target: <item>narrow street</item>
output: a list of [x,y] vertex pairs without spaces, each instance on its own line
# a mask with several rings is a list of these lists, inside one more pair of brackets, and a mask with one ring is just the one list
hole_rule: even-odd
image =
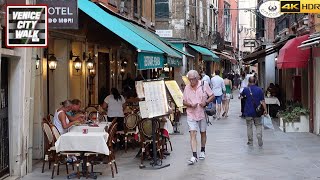
[[[274,130],[264,130],[263,134],[264,144],[263,148],[258,147],[256,139],[254,139],[254,146],[250,147],[246,145],[246,128],[245,121],[239,117],[240,101],[237,99],[232,99],[230,105],[231,109],[228,119],[213,120],[213,125],[208,127],[208,140],[206,150],[206,159],[200,161],[196,164],[192,166],[187,165],[187,161],[191,154],[189,143],[189,136],[184,122],[186,117],[182,118],[183,125],[181,128],[185,134],[181,135],[172,135],[173,152],[162,163],[170,163],[169,167],[158,170],[143,170],[139,169],[139,158],[134,158],[138,149],[131,150],[127,153],[121,152],[116,155],[120,174],[116,174],[114,179],[167,179],[233,179],[241,179],[245,180],[254,179],[282,179],[294,180],[309,179],[320,179],[320,160],[318,155],[320,151],[320,137],[310,133],[284,133],[277,128]],[[27,180],[50,179],[51,171],[46,168],[45,173],[41,174],[41,163],[37,163],[34,167],[33,172],[22,178]],[[103,165],[95,169],[103,171],[103,175],[98,177],[98,179],[112,179],[109,166]],[[65,167],[61,166],[60,175],[53,178],[55,179],[66,179]],[[233,97],[237,97],[236,92]]]

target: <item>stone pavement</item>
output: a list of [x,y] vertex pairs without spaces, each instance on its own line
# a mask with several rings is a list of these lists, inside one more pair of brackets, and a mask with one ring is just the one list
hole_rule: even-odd
[[[186,117],[181,118],[183,123],[181,129],[184,135],[171,135],[173,147],[173,152],[162,162],[171,164],[169,167],[158,170],[153,170],[139,169],[139,158],[134,158],[138,149],[131,150],[127,153],[121,152],[116,155],[116,159],[119,167],[119,174],[116,174],[114,179],[127,179],[134,180],[143,179],[176,180],[203,179],[218,180],[222,179],[249,180],[257,180],[286,179],[290,180],[313,179],[320,179],[320,137],[310,133],[284,133],[277,128],[274,130],[264,130],[263,134],[264,144],[263,148],[258,147],[256,137],[254,140],[254,147],[247,146],[246,129],[245,121],[239,117],[240,101],[236,99],[231,100],[229,117],[221,120],[212,120],[213,125],[208,127],[208,139],[206,149],[206,159],[200,161],[194,165],[187,165],[187,161],[191,156],[191,152],[189,142],[189,135],[185,125]],[[25,180],[32,180],[49,179],[51,170],[46,169],[45,173],[41,174],[41,162],[34,165],[33,172],[24,177]],[[109,165],[103,165],[95,169],[99,170],[103,170],[103,175],[99,176],[98,179],[112,179]],[[53,179],[66,179],[64,168],[62,165],[60,175]],[[237,97],[235,92],[234,97]]]

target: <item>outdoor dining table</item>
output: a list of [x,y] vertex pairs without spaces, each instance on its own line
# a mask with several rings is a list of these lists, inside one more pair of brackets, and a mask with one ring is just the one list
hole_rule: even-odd
[[[109,155],[109,149],[106,143],[107,140],[109,135],[108,133],[104,131],[100,132],[93,132],[87,131],[89,132],[85,134],[81,132],[69,132],[62,135],[58,139],[55,144],[56,150],[56,152],[80,152],[83,160],[82,167],[82,173],[84,177],[86,173],[86,158],[84,158],[84,153],[87,152],[92,152],[102,154]],[[68,178],[73,177],[73,175],[69,175]],[[93,178],[97,178],[96,177],[93,173]]]
[[265,97],[265,102],[267,106],[267,111],[269,114],[269,105],[271,104],[275,104],[279,106],[280,106],[280,102],[278,98],[276,97]]
[[82,132],[84,128],[89,130],[87,131],[90,132],[105,132],[105,127],[107,127],[112,123],[110,122],[101,122],[97,125],[99,126],[89,126],[88,124],[84,124],[76,126],[72,126],[69,130],[69,132]]

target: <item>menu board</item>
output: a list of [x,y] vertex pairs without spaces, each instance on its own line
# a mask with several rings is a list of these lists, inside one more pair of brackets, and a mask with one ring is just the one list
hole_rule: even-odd
[[188,76],[182,76],[182,80],[184,81],[185,85],[191,84],[190,83],[190,82],[188,78],[186,77]]
[[159,81],[151,81],[143,82],[143,85],[145,97],[145,107],[147,108],[148,118],[150,118],[165,115],[168,113],[168,106],[166,93],[165,84],[163,80]]
[[138,98],[142,99],[143,98],[146,96],[144,94],[143,81],[136,81],[135,83],[136,91]]
[[175,80],[171,80],[169,81],[165,81],[165,84],[175,103],[178,108],[183,107],[183,94],[180,89],[176,81]]

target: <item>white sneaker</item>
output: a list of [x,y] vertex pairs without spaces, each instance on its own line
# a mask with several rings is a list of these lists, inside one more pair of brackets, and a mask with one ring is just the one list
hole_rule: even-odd
[[200,152],[199,158],[200,160],[204,160],[205,158],[205,152]]
[[192,165],[196,163],[198,160],[198,159],[192,156],[190,160],[188,160],[188,165]]

